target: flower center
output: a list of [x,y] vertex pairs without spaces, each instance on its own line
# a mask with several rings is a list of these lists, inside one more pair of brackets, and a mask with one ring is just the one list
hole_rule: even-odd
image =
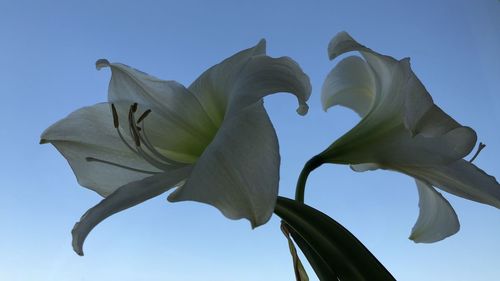
[[[170,170],[177,167],[186,165],[166,157],[153,146],[146,133],[145,126],[145,121],[147,117],[151,112],[151,108],[146,110],[136,119],[136,115],[138,107],[138,103],[133,103],[129,108],[127,124],[129,134],[134,142],[130,143],[126,139],[120,127],[119,116],[114,104],[111,104],[111,108],[113,120],[113,125],[116,130],[119,137],[128,149],[156,168],[163,171]],[[86,160],[90,162],[98,162],[137,172],[149,174],[156,174],[160,172],[149,171],[138,169],[124,165],[109,161],[92,157],[87,157]]]

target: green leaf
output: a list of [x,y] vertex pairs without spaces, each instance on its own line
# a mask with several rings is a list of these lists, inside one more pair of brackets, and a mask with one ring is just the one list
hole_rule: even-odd
[[[335,272],[333,268],[320,256],[316,253],[302,237],[294,230],[288,225],[288,229],[290,234],[295,242],[299,247],[308,260],[313,269],[320,280],[338,280],[338,276]],[[286,224],[285,221],[281,223]]]
[[367,280],[396,280],[385,268],[357,238],[341,225],[328,216],[315,209],[297,201],[282,197],[278,197],[275,213],[284,220],[289,227],[290,233],[297,244],[301,249],[321,281],[342,280],[356,281]]
[[289,228],[286,223],[282,221],[281,225],[281,229],[287,240],[288,241],[290,253],[292,257],[296,279],[296,281],[309,281],[309,278],[298,255],[294,244],[292,240],[292,238],[290,238],[290,232]]

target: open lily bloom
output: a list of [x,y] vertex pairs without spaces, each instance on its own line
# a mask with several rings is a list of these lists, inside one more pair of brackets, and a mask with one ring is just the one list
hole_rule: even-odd
[[471,152],[475,145],[477,137],[473,129],[461,125],[435,105],[431,97],[410,67],[409,58],[397,60],[391,57],[379,54],[357,42],[345,32],[341,32],[332,39],[328,47],[329,56],[331,60],[346,52],[358,50],[363,58],[356,56],[349,56],[340,61],[328,75],[323,85],[321,99],[324,110],[336,105],[342,105],[355,111],[362,119],[356,126],[335,142],[318,156],[323,162],[349,164],[356,171],[364,171],[378,169],[387,169],[404,173],[415,178],[420,198],[419,202],[420,214],[410,236],[413,241],[430,243],[441,240],[456,233],[460,228],[457,216],[450,204],[434,187],[464,198],[500,208],[500,186],[494,177],[488,175],[468,161],[461,159]]
[[233,219],[247,218],[253,227],[266,223],[273,213],[278,191],[280,157],[276,134],[263,105],[263,96],[279,92],[289,92],[297,97],[299,104],[298,113],[302,115],[307,112],[307,102],[311,91],[309,79],[292,59],[287,57],[273,58],[266,55],[264,39],[254,47],[241,51],[207,70],[187,88],[174,81],[164,81],[122,64],[99,60],[96,64],[97,68],[110,67],[112,72],[107,102],[79,109],[50,127],[41,135],[42,143],[50,142],[64,155],[77,177],[79,184],[95,191],[106,198],[85,213],[72,231],[74,250],[81,255],[84,240],[93,227],[109,216],[163,193],[174,187],[178,187],[168,198],[170,202],[192,200],[209,204],[217,208],[227,217]]

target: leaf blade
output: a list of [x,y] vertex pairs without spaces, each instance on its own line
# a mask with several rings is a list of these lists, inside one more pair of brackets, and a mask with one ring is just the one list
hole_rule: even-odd
[[[306,253],[306,256],[312,265],[316,265],[315,271],[319,276],[333,272],[338,276],[339,280],[396,280],[387,270],[359,240],[341,225],[328,216],[317,210],[302,203],[283,197],[278,197],[275,213],[284,220],[297,235],[302,238],[309,247],[304,247],[304,243],[298,242],[301,239],[295,240],[297,244]],[[331,280],[333,279],[320,279],[323,280]]]

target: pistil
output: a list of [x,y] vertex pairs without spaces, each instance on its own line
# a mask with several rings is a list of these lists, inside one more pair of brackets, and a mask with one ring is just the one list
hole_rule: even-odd
[[468,161],[471,163],[477,158],[477,157],[482,150],[483,149],[484,149],[486,145],[484,143],[480,142],[477,150],[473,157]]
[[161,172],[156,172],[139,169],[123,165],[113,162],[105,160],[92,157],[86,157],[85,160],[89,162],[97,162],[106,164],[133,171],[148,174],[153,174],[151,175],[158,174]]

